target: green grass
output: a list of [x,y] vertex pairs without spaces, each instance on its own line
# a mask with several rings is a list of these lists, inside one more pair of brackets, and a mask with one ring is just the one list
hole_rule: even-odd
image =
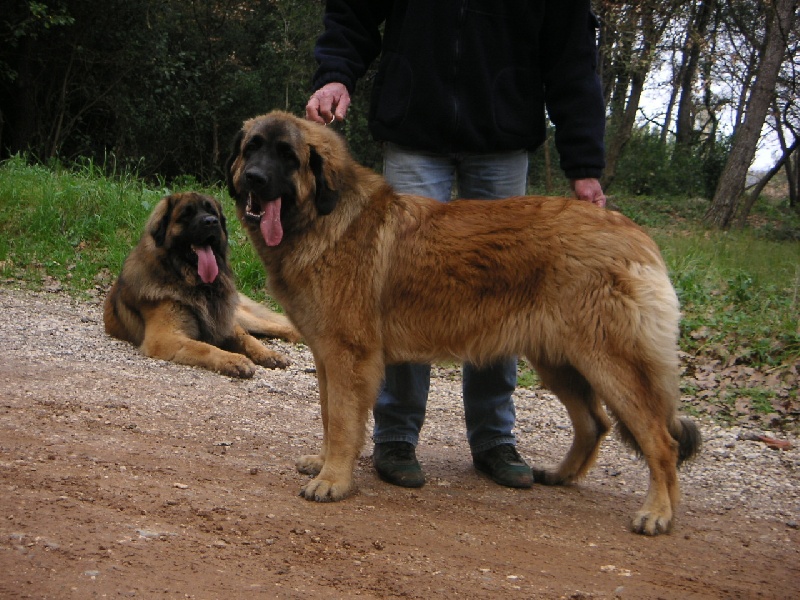
[[518,370],[517,383],[518,387],[533,388],[538,385],[539,381],[538,375],[535,370],[531,368],[527,361],[523,359],[519,359],[518,364]]
[[672,279],[678,293],[685,316],[683,322],[685,350],[692,352],[714,349],[722,355],[738,353],[744,361],[772,365],[800,358],[800,243],[772,241],[758,238],[748,231],[725,234],[718,234],[710,238],[697,235],[690,239],[672,238],[662,243],[663,253],[670,266]]
[[[758,202],[757,227],[727,232],[706,229],[699,223],[708,201],[699,199],[613,198],[617,208],[647,228],[662,248],[684,312],[681,334],[681,348],[694,356],[717,357],[725,361],[767,368],[796,364],[800,353],[800,217],[779,203]],[[232,263],[240,290],[259,300],[264,300],[265,273],[233,213],[233,204],[223,187],[201,188],[190,177],[171,186],[147,184],[133,174],[105,175],[103,167],[90,163],[71,169],[31,165],[19,157],[0,163],[0,282],[28,288],[57,287],[77,296],[104,290],[118,274],[124,259],[138,239],[151,208],[164,194],[193,188],[220,198],[227,214]],[[535,374],[522,370],[520,385],[536,385]],[[760,398],[756,406],[766,409],[768,403]]]
[[658,243],[670,270],[670,275],[679,297],[683,313],[681,345],[690,354],[706,354],[747,364],[771,366],[796,362],[800,359],[800,215],[777,203],[760,202],[753,220],[759,225],[741,230],[720,231],[704,228],[700,221],[709,203],[701,199],[674,199],[639,198],[619,201],[619,209],[645,227]]
[[0,279],[33,289],[55,284],[72,294],[80,295],[99,286],[107,286],[120,271],[124,259],[138,240],[148,216],[158,200],[169,193],[192,189],[213,195],[222,201],[226,212],[231,248],[231,259],[240,289],[257,299],[264,299],[265,275],[234,214],[233,204],[223,187],[201,188],[188,177],[169,188],[164,185],[148,185],[132,174],[106,176],[100,167],[91,163],[70,170],[28,164],[17,156],[0,164]]

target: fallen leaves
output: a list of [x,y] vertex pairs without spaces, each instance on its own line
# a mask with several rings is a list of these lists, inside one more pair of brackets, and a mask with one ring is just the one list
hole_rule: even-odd
[[690,405],[693,409],[729,423],[733,422],[771,429],[795,431],[800,427],[800,397],[797,392],[800,387],[800,365],[795,363],[771,367],[757,367],[722,359],[681,353],[681,357],[684,368],[682,379],[684,402]]

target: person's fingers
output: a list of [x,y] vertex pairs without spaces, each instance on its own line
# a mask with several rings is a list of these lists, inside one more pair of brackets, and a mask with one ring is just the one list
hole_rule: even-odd
[[599,180],[591,178],[587,179],[578,179],[572,181],[572,187],[577,199],[589,202],[600,207],[605,207],[606,203],[606,197],[603,192]]
[[320,105],[319,98],[313,95],[309,100],[306,106],[306,116],[309,120],[320,123],[324,123],[325,122],[320,115]]
[[318,123],[329,124],[336,120],[344,120],[350,104],[350,98],[346,86],[337,82],[333,82],[325,85],[314,93],[309,100],[306,107],[306,114],[307,118]]
[[317,91],[310,99],[307,105],[307,116],[310,112],[309,118],[316,122],[326,124],[332,121],[333,115],[333,99],[332,95],[323,91],[324,88]]
[[349,95],[345,89],[343,94],[339,97],[335,107],[334,114],[334,119],[342,121],[345,119],[350,103],[350,99]]
[[332,122],[334,115],[334,103],[335,101],[333,95],[323,88],[317,92],[319,103],[319,110],[318,112],[322,120],[326,124]]
[[606,202],[606,198],[602,191],[597,190],[584,199],[591,203],[602,208],[605,207]]

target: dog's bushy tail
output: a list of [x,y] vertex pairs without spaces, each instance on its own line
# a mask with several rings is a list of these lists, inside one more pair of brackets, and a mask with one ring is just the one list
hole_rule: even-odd
[[679,443],[678,460],[678,467],[685,461],[690,460],[698,454],[702,443],[702,437],[699,429],[695,423],[686,417],[676,417],[673,422],[670,428],[670,434]]
[[[702,436],[699,429],[695,423],[688,418],[675,416],[669,426],[669,433],[678,444],[678,453],[677,466],[679,466],[684,462],[692,459],[699,453],[702,442]],[[617,422],[617,433],[622,442],[635,451],[637,455],[642,456],[643,454],[639,445],[632,433],[619,419]]]

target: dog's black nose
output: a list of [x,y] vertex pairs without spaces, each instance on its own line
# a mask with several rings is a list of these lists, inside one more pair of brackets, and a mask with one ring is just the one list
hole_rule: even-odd
[[202,218],[201,221],[202,226],[207,227],[215,227],[219,224],[219,219],[213,215],[207,215]]
[[267,182],[267,178],[265,174],[259,170],[251,169],[245,172],[245,177],[248,183],[252,186],[264,186]]

